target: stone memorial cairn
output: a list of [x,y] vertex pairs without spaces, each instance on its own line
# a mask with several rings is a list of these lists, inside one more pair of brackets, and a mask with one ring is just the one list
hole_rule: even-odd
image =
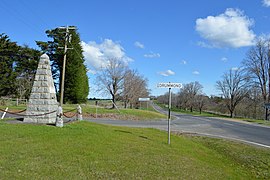
[[55,124],[56,122],[56,115],[58,108],[58,103],[56,97],[56,93],[52,76],[50,61],[48,55],[44,54],[40,57],[40,58],[33,85],[28,105],[27,104],[26,117],[23,122],[32,123]]

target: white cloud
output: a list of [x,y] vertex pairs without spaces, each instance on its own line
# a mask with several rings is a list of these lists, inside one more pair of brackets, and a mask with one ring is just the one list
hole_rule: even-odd
[[187,61],[186,60],[182,60],[181,63],[181,64],[186,65],[187,63]]
[[83,53],[84,56],[86,60],[86,64],[91,66],[97,69],[101,69],[100,68],[105,66],[107,62],[108,58],[115,58],[123,61],[127,63],[133,60],[125,54],[125,50],[124,49],[119,43],[115,42],[110,39],[105,39],[104,41],[99,44],[98,45],[95,41],[91,41],[87,43],[86,43],[82,41],[81,44],[84,52]]
[[253,24],[253,20],[248,18],[241,10],[237,9],[228,8],[224,13],[217,16],[209,16],[205,18],[200,18],[196,20],[196,30],[202,38],[206,39],[211,44],[209,45],[203,42],[201,42],[198,44],[204,47],[206,46],[215,47],[231,47],[236,48],[253,45],[256,34],[255,36],[254,32],[250,28]]
[[236,71],[240,69],[237,67],[232,67],[231,69],[232,71]]
[[193,71],[192,74],[197,75],[201,74],[198,72],[200,71]]
[[269,7],[270,7],[270,0],[263,0],[262,2],[264,6]]
[[92,69],[87,69],[87,73],[88,71],[89,73],[94,75],[97,74],[97,71]]
[[223,58],[222,56],[221,61],[226,62],[228,61],[228,58],[224,57]]
[[201,41],[200,41],[196,43],[198,44],[196,45],[206,48],[214,48],[214,46]]
[[134,46],[138,47],[136,48],[144,49],[144,45],[141,43],[137,41],[134,43]]
[[149,54],[145,54],[144,57],[147,58],[158,58],[161,56],[159,55],[161,54],[157,53],[150,52]]
[[157,73],[163,76],[167,76],[166,77],[168,76],[175,75],[175,71],[174,73],[172,70],[169,70],[161,72]]

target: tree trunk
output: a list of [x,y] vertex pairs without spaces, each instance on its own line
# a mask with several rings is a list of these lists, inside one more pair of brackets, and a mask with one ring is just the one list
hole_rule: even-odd
[[234,111],[230,110],[230,118],[233,118],[233,112]]
[[268,120],[268,108],[265,108],[265,120]]
[[112,103],[113,101],[112,105],[112,109],[115,109],[115,95],[113,93],[112,98]]

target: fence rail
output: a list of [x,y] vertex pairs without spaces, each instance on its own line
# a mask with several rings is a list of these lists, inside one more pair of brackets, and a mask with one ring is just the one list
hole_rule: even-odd
[[0,105],[3,106],[16,106],[23,105],[27,105],[28,101],[27,99],[14,98],[0,97]]

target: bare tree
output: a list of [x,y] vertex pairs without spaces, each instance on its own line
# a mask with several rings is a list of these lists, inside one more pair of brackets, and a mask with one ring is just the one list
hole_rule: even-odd
[[162,104],[168,104],[169,100],[169,93],[167,92],[163,95],[161,95],[157,97],[157,101]]
[[199,82],[195,81],[196,82],[192,82],[184,85],[183,88],[183,92],[182,90],[183,95],[187,101],[186,102],[186,103],[190,109],[191,112],[193,112],[193,107],[194,109],[196,99],[198,95],[202,94],[202,89],[203,87]]
[[252,79],[255,84],[254,86],[258,86],[260,88],[264,103],[270,102],[270,98],[269,94],[270,88],[270,53],[269,40],[266,40],[262,38],[260,38],[259,40],[258,38],[256,45],[253,47],[248,51],[246,59],[244,59],[243,63],[246,74],[250,79]]
[[116,98],[119,97],[123,89],[124,78],[126,73],[127,67],[127,65],[122,61],[118,59],[113,58],[109,58],[107,63],[105,67],[103,67],[97,76],[97,80],[96,84],[98,85],[98,90],[101,91],[102,91],[110,95],[111,95],[113,103],[112,108],[116,108],[115,107]]
[[196,102],[196,105],[198,108],[201,115],[202,110],[205,106],[209,98],[208,96],[204,95],[197,95],[195,102]]
[[149,91],[147,88],[147,79],[146,79],[138,74],[138,72],[134,70],[128,70],[125,76],[124,81],[123,97],[125,105],[125,109],[129,103],[131,108],[136,104],[137,104],[139,98],[142,97],[148,97],[149,95]]
[[234,70],[230,69],[229,72],[224,73],[223,78],[221,81],[217,81],[217,89],[221,91],[223,96],[225,99],[225,104],[228,109],[230,112],[230,117],[233,117],[234,113],[236,107],[240,102],[247,94],[248,93],[248,89],[247,88],[248,84],[241,70],[240,69]]
[[[245,60],[243,62],[244,67],[246,71],[247,76],[253,80],[254,84],[255,87],[259,87],[260,89],[264,104],[270,102],[270,39],[260,38],[257,41],[255,46],[250,49]],[[265,117],[267,120],[268,113],[266,108]]]
[[[261,97],[260,89],[258,87],[254,86],[250,89],[248,96],[248,99],[250,103],[250,109],[248,111],[253,114],[252,117],[252,118],[256,119],[258,118],[257,113],[257,112],[261,112],[259,111],[263,109],[261,108],[263,104],[262,95]],[[264,113],[258,113],[262,115]],[[259,118],[264,118],[260,116],[259,116]]]
[[188,100],[189,100],[187,96],[186,91],[183,87],[182,89],[180,89],[177,95],[177,103],[176,107],[180,109],[184,109],[186,110],[188,106]]

